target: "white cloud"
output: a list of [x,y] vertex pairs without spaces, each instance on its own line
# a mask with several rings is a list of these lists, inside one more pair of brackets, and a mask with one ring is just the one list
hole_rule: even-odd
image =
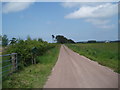
[[[2,10],[3,8],[3,13],[8,13],[21,11],[26,9],[33,3],[35,2],[32,2],[36,0],[26,0],[29,2],[8,2],[4,4]],[[20,0],[18,0],[18,1],[19,1]]]
[[66,5],[66,7],[71,8],[75,7],[76,4],[76,7],[79,7],[79,9],[74,11],[74,12],[71,13],[65,16],[66,19],[79,19],[83,18],[85,21],[90,23],[94,25],[99,28],[101,28],[108,29],[116,27],[113,25],[109,25],[111,24],[110,22],[110,18],[115,15],[117,15],[118,11],[118,6],[117,4],[107,3],[102,4],[104,3],[89,3],[91,4],[87,3],[80,3],[82,4],[78,3],[74,4],[71,3],[71,6],[68,2],[68,4],[64,4],[64,8]]
[[105,18],[110,17],[116,14],[118,10],[117,11],[117,7],[118,9],[117,4],[106,3],[106,4],[99,5],[94,7],[92,6],[83,6],[81,7],[77,10],[65,16],[65,18],[75,19],[82,18]]

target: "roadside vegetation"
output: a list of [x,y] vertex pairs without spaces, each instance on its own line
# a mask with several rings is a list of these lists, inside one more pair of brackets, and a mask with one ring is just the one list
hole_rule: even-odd
[[[6,54],[17,53],[18,63],[19,63],[18,68],[21,69],[32,64],[34,64],[38,63],[37,58],[37,57],[42,55],[48,50],[55,47],[57,45],[55,44],[49,43],[45,41],[44,42],[41,38],[35,39],[31,39],[29,35],[26,40],[25,40],[20,39],[12,38],[13,39],[8,41],[10,41],[10,44],[8,44],[10,45],[4,44],[8,46],[4,46],[5,48],[3,54]],[[4,56],[3,59],[4,61]]]
[[[4,49],[5,50],[1,53],[4,55],[6,54],[17,53],[17,62],[18,62],[17,66],[17,71],[13,73],[14,74],[8,76],[8,74],[12,71],[8,71],[2,74],[3,76],[3,80],[2,85],[3,83],[3,88],[32,88],[43,87],[47,78],[50,73],[52,68],[57,60],[58,55],[59,51],[60,45],[55,43],[49,43],[45,41],[44,41],[40,38],[36,39],[32,39],[29,35],[26,40],[18,39],[13,37],[10,41],[7,37],[7,35],[3,35],[2,38],[2,45]],[[10,66],[6,67],[8,65],[12,63],[11,61],[7,62],[3,62],[2,64],[2,67],[6,66],[5,67],[7,68],[1,70],[3,71],[3,72],[10,69],[13,66]],[[6,60],[10,60],[11,59],[10,55],[9,57],[4,57],[3,56],[2,61]]]
[[74,51],[80,54],[81,55],[83,55],[87,57],[92,60],[96,61],[100,64],[106,66],[107,66],[112,69],[116,72],[120,73],[120,68],[118,68],[118,57],[120,57],[119,53],[118,52],[118,43],[83,43],[79,44],[65,44]]
[[45,53],[42,55],[37,57],[37,59],[38,63],[33,65],[31,65],[27,67],[22,70],[21,70],[6,78],[3,82],[3,88],[42,88],[51,72],[52,68],[55,64],[57,60],[59,53],[60,45],[56,45],[55,47],[50,49]]

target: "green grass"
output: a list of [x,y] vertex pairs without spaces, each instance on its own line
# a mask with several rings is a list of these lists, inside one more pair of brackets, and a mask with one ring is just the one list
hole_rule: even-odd
[[100,64],[108,67],[119,73],[120,73],[120,69],[118,67],[118,43],[86,43],[82,44],[68,44],[66,45],[74,51],[89,58],[90,59],[96,61]]
[[29,66],[20,71],[13,74],[7,78],[3,80],[3,88],[42,88],[44,85],[47,79],[47,78],[50,74],[52,69],[56,62],[59,54],[60,45],[56,46],[56,47],[51,49],[44,54],[43,56],[39,56],[36,60],[40,62],[38,64]]

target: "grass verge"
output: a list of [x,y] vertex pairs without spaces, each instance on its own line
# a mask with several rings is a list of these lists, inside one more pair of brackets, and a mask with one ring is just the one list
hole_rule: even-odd
[[2,84],[3,88],[43,88],[44,85],[46,81],[48,76],[50,75],[51,71],[57,60],[59,53],[60,45],[57,45],[56,47],[49,50],[42,56],[40,56],[36,59],[39,60],[40,63],[36,64],[37,65],[32,65],[25,68],[21,71],[15,73],[4,80],[3,80]]
[[80,54],[81,55],[83,55],[87,57],[92,60],[96,61],[100,64],[108,67],[112,69],[116,72],[120,73],[120,68],[118,68],[118,56],[120,56],[118,53],[118,43],[87,43],[83,44],[68,44],[66,45],[74,51]]

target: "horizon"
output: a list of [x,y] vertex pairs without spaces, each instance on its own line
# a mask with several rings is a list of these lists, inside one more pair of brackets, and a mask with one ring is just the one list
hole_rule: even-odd
[[[2,22],[3,34],[6,34],[10,40],[13,37],[17,38],[26,39],[28,35],[32,38],[41,38],[45,41],[50,42],[52,42],[52,36],[50,35],[62,35],[77,42],[84,41],[92,40],[101,41],[107,41],[105,40],[113,41],[118,40],[118,11],[117,7],[118,7],[117,3],[110,3],[112,2],[104,3],[87,3],[59,2],[33,2],[35,3],[29,2],[13,3],[5,2],[7,3],[2,3]],[[14,4],[18,4],[19,7],[15,7],[17,6]],[[86,10],[85,12],[82,10]]]

